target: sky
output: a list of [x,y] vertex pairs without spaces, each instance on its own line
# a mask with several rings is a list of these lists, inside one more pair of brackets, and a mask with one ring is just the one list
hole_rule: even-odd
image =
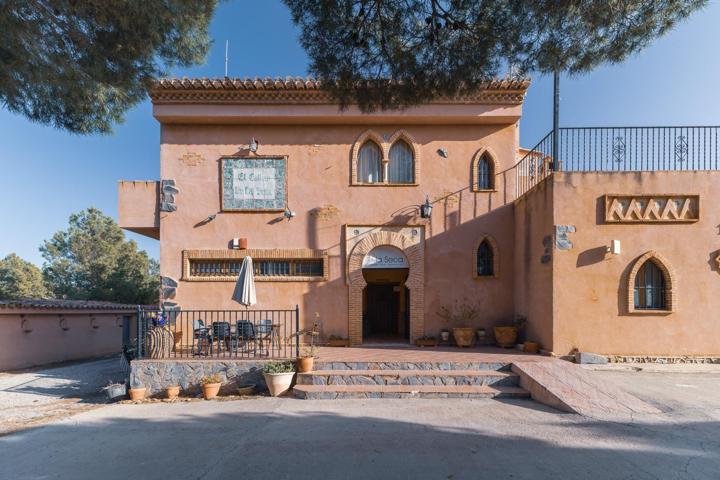
[[[128,112],[124,122],[111,135],[77,136],[34,123],[0,108],[0,259],[12,252],[41,266],[43,260],[37,248],[57,231],[66,228],[69,215],[92,206],[117,219],[117,180],[155,180],[159,178],[159,123],[151,116],[151,103],[147,100]],[[720,125],[720,96],[716,87],[720,77],[720,56],[717,26],[720,22],[720,0],[711,0],[707,8],[697,13],[646,49],[618,65],[603,66],[581,77],[561,79],[561,127],[618,126]],[[230,0],[220,5],[210,26],[214,44],[205,64],[172,72],[173,76],[222,77],[224,73],[225,40],[230,42],[229,77],[307,76],[308,58],[299,43],[299,30],[293,25],[287,8],[278,0]],[[552,128],[552,77],[532,76],[532,83],[526,98],[520,127],[521,145],[530,148]],[[127,231],[126,236],[133,239],[155,259],[159,256],[159,242]]]

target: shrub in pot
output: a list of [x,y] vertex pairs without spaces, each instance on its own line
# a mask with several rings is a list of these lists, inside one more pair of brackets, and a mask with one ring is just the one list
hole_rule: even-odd
[[437,313],[439,317],[447,323],[453,325],[452,330],[453,338],[457,346],[462,347],[470,347],[474,344],[475,330],[470,325],[477,322],[480,312],[479,306],[471,304],[466,299],[461,303],[455,301],[452,306],[447,306],[443,305]]
[[290,389],[295,373],[295,369],[293,363],[290,361],[280,361],[278,362],[268,362],[263,367],[263,375],[269,391],[272,396],[278,396],[284,393]]
[[200,382],[203,392],[203,397],[207,400],[214,398],[218,395],[221,385],[221,377],[219,373],[215,373],[212,375],[202,377]]
[[180,386],[170,386],[166,388],[166,395],[167,399],[172,400],[176,400],[179,396],[180,390]]
[[313,369],[314,359],[317,354],[318,349],[314,346],[310,346],[303,349],[302,353],[297,359],[296,363],[298,373],[304,373],[311,372]]

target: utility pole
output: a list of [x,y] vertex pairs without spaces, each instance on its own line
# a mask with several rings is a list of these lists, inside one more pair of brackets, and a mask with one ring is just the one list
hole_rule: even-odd
[[552,152],[552,165],[553,171],[560,171],[559,152],[559,114],[560,100],[559,89],[560,75],[557,69],[554,71],[553,82],[553,130],[552,137],[553,141]]

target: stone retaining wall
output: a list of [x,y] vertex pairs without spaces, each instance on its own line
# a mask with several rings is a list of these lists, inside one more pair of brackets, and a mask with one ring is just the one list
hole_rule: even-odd
[[160,394],[169,386],[179,385],[183,392],[200,391],[200,378],[219,373],[222,379],[223,386],[221,392],[234,393],[237,386],[252,383],[257,385],[257,390],[267,390],[261,370],[267,360],[132,360],[130,370],[130,388],[146,387],[148,395]]

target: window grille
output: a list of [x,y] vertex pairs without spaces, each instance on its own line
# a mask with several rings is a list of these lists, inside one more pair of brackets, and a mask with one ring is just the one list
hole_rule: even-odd
[[661,269],[651,260],[647,260],[638,271],[635,279],[634,296],[634,303],[635,309],[642,310],[662,310],[666,309],[666,283],[664,275]]

